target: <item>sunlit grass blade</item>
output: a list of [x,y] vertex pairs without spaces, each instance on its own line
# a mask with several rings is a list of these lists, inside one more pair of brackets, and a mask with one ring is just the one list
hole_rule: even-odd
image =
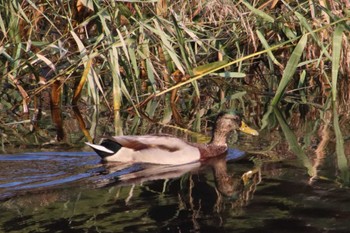
[[266,13],[258,9],[253,7],[251,4],[246,1],[242,1],[242,2],[251,12],[260,17],[264,20],[268,22],[272,23],[274,22],[274,18],[269,15]]
[[56,68],[52,61],[51,61],[43,55],[42,55],[38,53],[36,55],[38,58],[39,59],[41,60],[49,67],[54,71],[56,71]]
[[[240,91],[238,92],[237,92],[231,95],[226,99],[229,100],[236,100],[240,101],[242,107],[243,105],[244,107],[244,102],[243,98],[246,94],[248,92],[244,91]],[[235,101],[230,101],[230,106],[229,104],[228,109],[232,109],[232,110],[236,109],[236,106]],[[246,108],[242,108],[243,110]],[[225,102],[220,103],[222,104]],[[224,101],[223,99],[222,101]]]
[[25,90],[22,86],[18,81],[18,80],[14,79],[16,78],[10,74],[8,75],[10,79],[17,88],[19,91],[21,95],[22,99],[23,112],[26,113],[28,113],[29,112],[28,105],[27,101],[29,100],[29,96]]
[[[263,35],[260,31],[261,30],[257,30],[256,32],[258,37],[265,49],[267,49],[271,48],[270,47],[268,43]],[[283,68],[282,64],[280,64],[273,54],[271,50],[268,50],[267,53],[267,54],[275,65],[276,65],[283,69]]]
[[165,103],[164,102],[165,107],[164,105],[163,116],[161,122],[163,124],[168,124],[171,120],[172,116],[171,103],[171,99],[170,95],[165,95],[164,99]]
[[126,86],[121,76],[120,72],[121,68],[119,62],[119,57],[118,48],[116,44],[115,44],[109,49],[108,53],[109,52],[108,60],[111,71],[111,75],[113,80],[113,95],[114,111],[118,112],[121,108],[122,94],[124,95],[126,99],[130,102],[135,110],[136,113],[139,114],[136,107]]
[[139,97],[137,84],[138,84],[137,78],[138,78],[140,74],[140,70],[138,64],[135,50],[133,46],[128,46],[128,51],[132,68],[134,72],[133,71],[132,77],[133,83],[132,83],[134,88],[136,101],[137,101],[137,104],[139,104]]
[[129,54],[128,55],[127,45],[125,41],[121,32],[117,29],[117,31],[122,47],[124,53],[128,61],[130,61]]
[[81,1],[77,1],[82,4],[86,7],[90,9],[92,12],[94,10],[93,3],[93,1],[91,0],[79,0]]
[[[180,49],[181,57],[185,64],[187,69],[187,73],[192,76],[193,75],[192,70],[192,66],[189,58],[189,54],[186,51],[186,46],[185,42],[186,38],[184,38],[182,31],[179,26],[174,16],[175,15],[171,15],[173,23],[175,28],[176,36],[178,42],[178,46]],[[200,92],[199,90],[198,83],[195,81],[193,81],[192,84],[194,86],[195,92],[197,96],[200,96]]]
[[340,57],[341,53],[342,41],[344,27],[341,25],[337,25],[334,32],[333,37],[333,42],[332,40],[333,45],[332,54],[332,100],[335,101],[337,96],[337,89],[338,75],[340,64]]
[[[306,72],[307,71],[303,70],[300,76],[299,82],[298,84],[298,88],[302,88],[305,84]],[[301,97],[302,102],[306,104],[307,102],[307,100],[305,90],[302,90],[300,91]]]
[[150,59],[151,54],[149,46],[150,41],[149,40],[145,40],[143,43],[142,48],[142,52],[146,61],[146,67],[147,77],[149,81],[151,84],[153,91],[156,92],[155,79],[155,70],[152,63],[151,58]]
[[19,14],[25,21],[29,23],[30,21],[25,12],[24,11],[24,10],[20,4],[17,5],[16,3],[16,7],[18,11],[17,13],[19,13]]
[[78,102],[79,98],[80,98],[83,87],[86,82],[88,76],[90,71],[91,65],[91,60],[88,60],[88,61],[85,67],[81,78],[79,82],[74,91],[74,93],[72,101],[72,105],[74,105],[75,106]]
[[175,89],[185,85],[201,78],[211,73],[213,73],[219,70],[224,68],[241,62],[260,55],[265,53],[268,51],[272,51],[277,49],[287,44],[291,43],[292,40],[284,42],[283,42],[277,45],[273,46],[268,49],[263,50],[258,52],[247,55],[248,56],[241,57],[233,61],[229,62],[228,63],[217,67],[207,71],[199,75],[196,75],[192,77],[188,80],[177,84],[171,87],[156,94],[156,96],[160,96]]
[[136,134],[138,133],[138,129],[140,128],[141,121],[142,123],[140,116],[136,115],[137,116],[133,117],[131,125],[129,130],[128,131],[131,135]]
[[[164,46],[164,48],[168,53],[172,60],[176,66],[178,70],[179,70],[184,74],[186,73],[172,45],[171,44],[169,39],[167,35],[161,28],[157,20],[152,21],[154,22],[156,29],[153,29],[154,32],[159,35]],[[148,26],[149,30],[150,29],[152,28]]]
[[230,72],[226,71],[228,72],[212,73],[218,75],[221,77],[226,78],[245,78],[246,76],[246,74],[245,73],[237,72]]
[[272,122],[276,121],[274,120],[273,119],[274,115],[272,114],[273,112],[273,106],[269,105],[267,109],[262,118],[261,123],[262,121],[261,129],[265,129],[267,126],[272,125]]
[[7,35],[7,32],[4,22],[3,18],[0,13],[0,29],[3,34],[3,35],[6,39]]
[[0,46],[0,55],[4,56],[8,61],[12,62],[16,61],[9,55],[11,54],[8,54],[3,46]]
[[90,133],[86,127],[86,125],[79,109],[77,106],[73,106],[73,110],[75,118],[77,121],[79,125],[79,127],[84,135],[88,142],[93,143],[93,139],[90,134]]
[[147,58],[146,60],[146,64],[147,76],[150,81],[151,84],[154,92],[156,92],[155,79],[155,70],[151,61],[151,59]]
[[[19,28],[15,27],[10,31],[16,35],[12,35],[16,38],[13,39],[15,40],[14,42],[13,49],[11,49],[12,54],[7,54],[10,56],[6,57],[13,61],[12,65],[12,69],[13,68],[11,72],[13,76],[17,78],[17,74],[20,72],[21,68],[21,56],[24,45],[25,44],[21,43],[21,39],[18,35],[18,29]],[[4,52],[3,54],[5,54]]]
[[219,61],[210,63],[193,68],[193,75],[200,75],[209,71],[215,69],[224,65],[228,63],[228,61],[226,60],[222,61]]
[[307,40],[307,35],[304,35],[299,41],[288,61],[284,71],[280,82],[275,95],[271,102],[271,105],[275,105],[279,102],[281,98],[284,93],[285,89],[293,77],[294,74],[300,61],[301,56],[303,53]]
[[149,101],[145,110],[145,113],[147,113],[147,116],[152,119],[155,118],[156,110],[159,104],[159,100],[154,100],[156,99]]
[[293,30],[287,26],[283,25],[281,26],[282,28],[282,30],[287,38],[291,40],[295,39],[297,37],[297,33]]
[[30,0],[27,0],[27,1],[37,12],[41,12],[40,13],[47,21],[48,22],[49,22],[52,27],[55,28],[56,32],[60,34],[62,37],[62,34],[60,30],[58,29],[60,28],[57,28],[54,22],[45,14],[43,14],[45,13],[41,11],[37,5]]
[[289,127],[287,123],[282,115],[278,109],[274,107],[273,110],[276,117],[279,123],[291,150],[298,158],[302,163],[303,165],[308,171],[309,176],[312,177],[316,174],[314,170],[312,164],[310,160],[302,149],[300,145],[298,144],[298,140],[294,133],[293,132]]
[[306,18],[298,12],[294,12],[297,17],[299,20],[301,24],[311,35],[313,39],[322,50],[328,58],[331,58],[328,52],[325,48],[321,42],[322,41],[318,38],[320,37],[316,35],[316,33],[309,24]]
[[[90,93],[91,94],[95,104],[98,105],[100,102],[98,95],[98,90],[96,89],[96,85],[103,94],[102,87],[98,79],[97,75],[90,65],[89,69],[88,76],[88,81],[89,85]],[[89,59],[87,54],[87,50],[82,42],[78,36],[74,31],[69,32],[71,33],[77,45],[81,55],[83,59],[83,63],[85,68],[87,68],[88,63]]]
[[[180,49],[180,51],[182,59],[184,62],[188,71],[190,71],[192,67],[189,60],[188,54],[186,53],[185,44],[185,39],[181,30],[179,27],[175,18],[174,15],[171,15],[171,16],[174,26],[176,34],[177,42],[178,42],[178,46]],[[190,73],[190,75],[194,75],[192,74]]]
[[195,116],[195,118],[192,124],[192,130],[196,132],[200,132],[201,130],[201,119],[202,117],[200,111],[198,111]]
[[[119,50],[121,47],[128,58],[127,43],[125,40],[121,38],[119,41],[114,41],[114,38],[107,24],[106,20],[108,20],[108,16],[102,13],[100,16],[102,26],[108,41],[111,45],[108,50],[108,62],[111,73],[111,75],[113,82],[113,102],[115,115],[118,119],[116,119],[115,124],[115,131],[120,134],[122,132],[119,132],[119,111],[121,107],[122,95],[123,94],[127,100],[131,103],[137,114],[139,114],[135,105],[132,99],[129,91],[126,87],[120,73],[121,67],[119,63],[119,54],[120,54]],[[119,36],[122,37],[123,36],[119,33]],[[96,81],[98,84],[99,82],[97,79]]]
[[96,105],[94,105],[92,109],[92,113],[89,119],[90,121],[90,125],[89,134],[90,134],[92,138],[95,138],[100,135],[96,135],[96,130],[98,127],[99,113],[98,106]]
[[203,42],[199,39],[199,38],[193,31],[186,27],[186,25],[182,25],[182,29],[191,37],[193,41],[199,45],[199,46],[205,50],[206,50],[206,49]]
[[109,66],[111,70],[111,75],[113,82],[113,87],[112,89],[113,93],[112,98],[113,96],[113,102],[114,124],[114,133],[117,135],[121,135],[122,133],[120,125],[119,126],[120,120],[120,113],[122,101],[122,95],[121,86],[122,80],[120,74],[118,51],[117,47],[115,45],[111,45],[113,46],[108,50],[108,60]]

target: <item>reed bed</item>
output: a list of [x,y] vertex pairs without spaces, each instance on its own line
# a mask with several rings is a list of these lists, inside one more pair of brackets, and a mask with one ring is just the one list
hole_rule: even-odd
[[[350,73],[349,18],[350,1],[310,1],[296,2],[274,1],[181,0],[175,1],[101,1],[73,0],[69,1],[33,0],[0,1],[0,69],[1,75],[0,98],[0,109],[4,114],[0,115],[0,131],[14,130],[13,135],[20,135],[28,131],[17,131],[22,123],[31,122],[30,131],[35,129],[37,120],[43,114],[42,109],[50,109],[53,122],[63,130],[61,113],[55,110],[64,106],[73,106],[82,110],[93,107],[99,111],[93,115],[112,114],[114,121],[114,132],[118,134],[123,130],[120,121],[121,117],[138,116],[132,120],[130,128],[132,133],[141,118],[164,124],[172,122],[184,128],[192,124],[194,131],[200,131],[202,115],[208,116],[222,109],[239,109],[261,128],[271,127],[273,106],[286,106],[293,104],[323,109],[329,97],[344,112],[348,112],[350,95],[348,78]],[[91,141],[89,133],[85,130],[84,135]]]
[[[57,82],[67,87],[62,89],[64,98],[75,105],[82,98],[96,105],[104,104],[111,110],[129,109],[131,107],[137,112],[138,106],[150,96],[161,96],[170,91],[175,90],[200,99],[208,87],[208,83],[200,79],[210,79],[221,90],[225,91],[235,84],[243,85],[243,89],[253,87],[262,95],[267,94],[272,95],[270,104],[277,105],[286,94],[294,92],[306,94],[316,92],[321,96],[332,95],[333,101],[345,102],[349,100],[350,49],[349,44],[349,1],[284,2],[276,1],[227,1],[223,0],[171,1],[66,1],[62,2],[45,0],[37,1],[9,1],[1,0],[0,4],[1,10],[0,27],[1,31],[0,54],[2,108],[25,113],[35,104],[34,98]],[[311,102],[307,94],[302,101]]]

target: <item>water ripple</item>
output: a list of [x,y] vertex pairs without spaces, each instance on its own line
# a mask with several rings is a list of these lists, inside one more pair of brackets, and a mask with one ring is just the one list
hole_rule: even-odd
[[95,170],[92,169],[101,165],[99,164],[100,159],[94,153],[84,152],[35,152],[37,153],[8,154],[0,155],[0,198],[2,198],[16,195],[19,191],[27,191],[45,188],[53,188],[62,185],[78,182],[83,179],[87,179],[95,175]]

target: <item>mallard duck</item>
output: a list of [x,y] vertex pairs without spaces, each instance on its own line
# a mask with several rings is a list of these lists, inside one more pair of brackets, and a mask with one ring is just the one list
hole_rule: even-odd
[[165,135],[126,136],[116,136],[103,139],[100,145],[87,143],[104,161],[109,161],[135,163],[147,163],[158,164],[179,165],[199,161],[218,156],[226,152],[228,148],[226,141],[228,134],[232,131],[239,130],[252,135],[258,135],[257,131],[249,127],[243,122],[238,114],[228,113],[222,113],[217,116],[215,127],[213,129],[212,138],[210,142],[206,144],[202,144],[187,142],[173,136]]

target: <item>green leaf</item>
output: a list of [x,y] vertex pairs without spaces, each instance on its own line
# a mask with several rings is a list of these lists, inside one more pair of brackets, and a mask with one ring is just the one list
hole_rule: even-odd
[[334,101],[336,100],[337,92],[337,85],[338,75],[340,64],[340,59],[342,43],[342,39],[344,27],[341,25],[337,25],[334,32],[333,37],[333,47],[332,52],[333,50],[332,59],[332,100]]
[[156,88],[155,83],[156,85],[155,76],[155,72],[156,72],[153,66],[152,62],[150,58],[150,54],[151,52],[149,46],[149,40],[145,40],[142,46],[142,51],[145,56],[146,64],[146,66],[147,76],[152,86],[153,91],[156,92]]
[[211,70],[215,69],[224,65],[228,63],[228,61],[224,60],[225,61],[220,61],[214,62],[199,66],[195,68],[193,68],[193,75],[200,75]]
[[309,176],[311,177],[315,175],[315,173],[314,169],[310,160],[301,147],[298,143],[298,140],[296,136],[290,128],[284,118],[280,112],[277,108],[274,108],[274,113],[279,123],[291,150],[298,158],[302,163],[304,166],[308,171]]
[[280,100],[282,96],[284,93],[285,89],[291,80],[296,70],[307,41],[307,35],[303,35],[301,39],[300,39],[291,56],[290,57],[289,61],[287,63],[285,70],[284,70],[282,78],[276,91],[276,93],[271,103],[272,106],[276,105]]
[[94,11],[93,0],[80,0],[80,1],[84,6],[88,8],[92,11]]
[[4,37],[6,38],[8,35],[7,36],[7,31],[5,26],[4,21],[0,13],[0,29],[2,32]]
[[38,53],[36,55],[38,58],[39,59],[41,60],[49,67],[54,71],[56,72],[56,68],[52,61],[45,57],[45,56]]
[[219,73],[212,73],[218,75],[224,78],[245,78],[246,76],[246,74],[245,73],[237,72],[223,72]]
[[279,67],[283,67],[278,61],[273,54],[271,50],[270,49],[269,51],[270,47],[262,33],[258,30],[256,32],[258,37],[262,44],[265,49],[267,49],[267,53],[270,58],[274,64],[278,65]]
[[87,74],[88,85],[89,83],[89,89],[95,104],[98,105],[100,102],[98,95],[98,90],[96,89],[96,85],[103,94],[103,89],[99,81],[99,77],[91,65],[91,61],[86,52],[87,50],[86,48],[78,36],[74,31],[70,31],[70,32],[78,47],[78,49],[82,57],[82,61],[84,65],[85,69],[89,70],[87,72],[83,72]]
[[[160,28],[160,26],[156,20],[154,20],[154,23],[156,27],[156,29],[154,29],[154,32],[159,35],[163,43],[163,47],[168,53],[172,60],[175,64],[178,70],[179,70],[184,74],[186,73],[172,45],[171,44],[167,34]],[[150,28],[149,25],[148,28]]]
[[321,42],[319,38],[319,36],[317,36],[315,32],[312,28],[308,23],[306,18],[304,16],[297,12],[294,12],[297,17],[299,20],[301,24],[311,35],[313,39],[317,44],[320,48],[321,47],[327,57],[330,58],[330,56],[328,52],[325,48]]
[[267,127],[272,120],[271,117],[273,116],[272,111],[273,113],[273,108],[272,106],[268,106],[267,110],[264,114],[261,121],[262,123],[261,129],[263,129]]
[[339,169],[342,181],[346,184],[349,184],[350,180],[349,168],[347,159],[345,154],[344,143],[344,139],[341,132],[339,124],[339,119],[337,111],[337,106],[335,102],[333,102],[333,123],[335,136],[336,142],[336,149],[337,161],[338,169]]
[[[38,12],[48,21],[46,22],[49,22],[54,29],[55,27],[56,32],[60,34],[62,37],[62,34],[58,28],[56,27],[55,22],[54,22],[47,16],[37,7],[35,3],[34,3],[30,0],[26,0],[27,4],[28,3]],[[23,11],[22,16],[26,14]],[[22,11],[19,8],[20,12]],[[29,19],[27,19],[28,21],[29,23]]]
[[245,1],[242,1],[243,4],[256,15],[260,17],[266,21],[272,23],[274,22],[274,18],[262,11],[256,8],[255,8],[249,3]]

